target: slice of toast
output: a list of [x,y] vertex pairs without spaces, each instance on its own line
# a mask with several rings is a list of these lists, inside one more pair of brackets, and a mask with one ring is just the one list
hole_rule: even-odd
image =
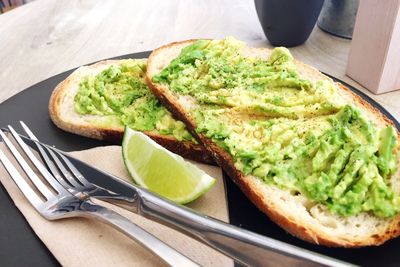
[[[366,212],[350,216],[343,216],[333,213],[324,205],[311,201],[303,194],[296,194],[272,184],[267,183],[252,175],[246,175],[236,167],[233,156],[225,149],[199,131],[195,116],[195,111],[204,107],[193,97],[180,94],[173,90],[165,83],[156,82],[152,79],[168,66],[172,60],[179,56],[183,48],[193,44],[196,39],[168,44],[153,51],[148,60],[147,77],[147,83],[153,92],[176,117],[183,121],[192,133],[214,158],[218,164],[222,167],[254,204],[271,219],[291,234],[307,241],[328,246],[357,247],[375,245],[379,245],[392,238],[399,236],[400,232],[400,214],[385,219]],[[348,103],[359,109],[361,113],[375,124],[377,128],[381,129],[393,124],[390,120],[360,97],[341,84],[334,82],[314,68],[298,61],[294,62],[301,77],[313,81],[323,80],[332,83],[338,91],[339,99],[342,103]],[[267,60],[271,54],[272,50],[264,48],[255,48],[245,47],[240,50],[240,54],[245,57]],[[391,175],[389,183],[392,190],[398,195],[400,191],[400,172],[398,167],[395,173]],[[399,135],[397,131],[397,145],[394,151],[398,157],[396,163],[399,167]],[[243,118],[239,120],[239,124],[245,123],[250,118]]]
[[[80,84],[84,77],[92,76],[93,77],[113,65],[117,65],[121,64],[122,60],[106,60],[87,66],[83,66],[77,69],[56,87],[51,96],[49,102],[49,111],[50,117],[56,126],[66,131],[90,138],[120,143],[122,139],[124,131],[124,125],[117,115],[109,115],[81,114],[76,111],[74,99],[79,90]],[[207,154],[200,144],[190,141],[180,141],[171,135],[163,135],[155,130],[143,132],[165,148],[186,158],[206,163],[212,163],[213,161]],[[145,62],[145,59],[139,59],[136,61]]]

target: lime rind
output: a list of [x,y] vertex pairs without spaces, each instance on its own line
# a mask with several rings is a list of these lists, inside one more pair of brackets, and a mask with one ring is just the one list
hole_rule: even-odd
[[126,127],[122,143],[122,150],[123,160],[128,172],[135,183],[180,204],[186,204],[196,199],[211,188],[215,183],[216,180],[193,164],[185,161],[182,157],[167,150],[142,133]]

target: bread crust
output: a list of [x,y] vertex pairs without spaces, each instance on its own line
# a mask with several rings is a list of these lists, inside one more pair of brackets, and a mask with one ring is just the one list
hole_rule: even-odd
[[[101,126],[93,124],[90,120],[85,120],[87,115],[80,115],[75,112],[72,106],[66,106],[70,100],[66,100],[71,90],[75,90],[84,75],[89,73],[96,74],[113,64],[118,64],[120,60],[105,60],[88,66],[84,66],[76,70],[64,80],[56,86],[51,95],[49,101],[49,115],[54,124],[59,128],[69,132],[94,139],[108,141],[115,143],[121,143],[124,132],[124,126],[120,125],[108,126]],[[144,131],[144,133],[165,148],[186,158],[197,161],[210,164],[215,164],[213,159],[206,152],[201,145],[186,141],[181,142],[170,136],[160,135],[153,132]],[[73,113],[73,119],[71,116]]]
[[[400,215],[385,220],[377,219],[379,223],[385,224],[374,232],[364,228],[367,233],[356,234],[348,233],[335,233],[316,219],[312,218],[310,210],[300,204],[293,209],[284,205],[278,198],[291,198],[279,188],[264,184],[257,177],[243,175],[234,165],[234,161],[231,155],[208,138],[196,132],[196,125],[194,120],[188,113],[185,108],[171,92],[167,86],[153,83],[151,78],[164,68],[176,56],[182,48],[194,42],[196,40],[179,41],[161,47],[153,51],[148,60],[146,79],[149,87],[164,105],[178,118],[183,121],[191,132],[207,150],[215,160],[253,203],[272,220],[288,232],[304,240],[317,244],[335,247],[357,247],[379,245],[390,239],[400,235]],[[362,98],[340,83],[337,83],[340,94],[358,107],[379,125],[393,125],[393,122]],[[297,66],[313,76],[317,76],[324,79],[332,80],[312,67],[296,61]],[[271,50],[264,48],[249,48],[249,54],[254,52],[262,54]],[[299,216],[293,215],[292,211],[298,208],[304,212]],[[398,179],[400,174],[399,169],[395,175]],[[398,133],[398,139],[400,144],[400,137]],[[347,220],[355,219],[351,217]]]

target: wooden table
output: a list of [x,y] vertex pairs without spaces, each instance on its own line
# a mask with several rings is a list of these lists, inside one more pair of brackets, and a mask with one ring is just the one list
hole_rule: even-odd
[[[130,53],[153,49],[163,44],[173,41],[194,38],[222,38],[226,36],[233,36],[242,40],[253,46],[262,47],[270,46],[261,29],[252,0],[222,0],[218,1],[208,0],[199,1],[193,0],[117,0],[38,0],[1,15],[0,16],[0,103],[13,95],[38,82],[63,71],[102,59]],[[290,49],[295,57],[362,90],[380,103],[400,121],[400,91],[374,96],[344,74],[351,41],[328,35],[316,27],[306,44]]]

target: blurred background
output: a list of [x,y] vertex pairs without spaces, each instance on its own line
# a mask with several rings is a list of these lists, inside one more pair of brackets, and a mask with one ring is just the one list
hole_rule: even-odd
[[0,14],[3,13],[4,13],[12,9],[30,2],[35,1],[33,0],[0,0]]

